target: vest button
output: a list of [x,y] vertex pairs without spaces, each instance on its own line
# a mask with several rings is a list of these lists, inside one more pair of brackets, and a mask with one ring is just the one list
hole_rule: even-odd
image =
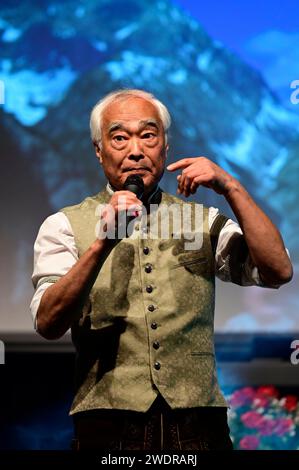
[[154,367],[156,370],[160,370],[161,366],[162,365],[158,362],[155,362]]
[[151,304],[148,306],[148,311],[153,312],[155,310],[155,306]]
[[151,293],[153,289],[154,288],[150,285],[147,285],[146,288],[146,292]]
[[146,256],[149,252],[149,248],[148,247],[144,247],[143,250],[143,252]]
[[156,322],[152,322],[151,324],[151,328],[153,329],[157,329],[157,325],[158,326]]
[[158,348],[159,350],[160,345],[161,344],[157,341],[154,341],[153,344],[153,348],[157,350]]
[[146,273],[150,273],[152,270],[152,265],[148,263],[145,265],[145,271]]

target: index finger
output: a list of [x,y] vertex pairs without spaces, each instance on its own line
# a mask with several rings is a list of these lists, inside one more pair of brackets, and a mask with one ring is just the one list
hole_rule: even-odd
[[176,162],[172,163],[165,168],[170,171],[174,171],[178,169],[187,167],[188,166],[192,163],[194,159],[192,158],[184,158],[180,160],[179,160]]

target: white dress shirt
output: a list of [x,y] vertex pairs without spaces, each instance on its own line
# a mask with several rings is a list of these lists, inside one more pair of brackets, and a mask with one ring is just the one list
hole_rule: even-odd
[[[50,276],[57,277],[62,277],[67,273],[78,260],[78,251],[75,242],[71,225],[66,215],[62,212],[57,212],[46,219],[41,226],[34,245],[34,267],[32,279],[35,290],[30,307],[35,326],[36,328],[36,316],[42,295],[51,284],[50,282],[45,282],[44,279]],[[231,277],[229,265],[229,255],[228,248],[231,244],[233,237],[238,237],[242,232],[240,226],[229,218],[220,232],[215,254],[215,268],[216,276],[222,280],[227,282],[231,282]],[[257,267],[254,266],[249,255],[243,267],[241,284],[245,286],[256,285],[267,287],[261,282]],[[219,212],[218,208],[209,207],[209,227],[211,227]],[[108,182],[107,187],[107,191],[112,195],[113,191]]]

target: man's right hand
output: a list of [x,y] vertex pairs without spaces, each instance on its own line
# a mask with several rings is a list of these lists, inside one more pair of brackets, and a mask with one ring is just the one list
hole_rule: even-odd
[[128,215],[137,216],[142,210],[142,201],[138,199],[136,195],[132,192],[127,190],[122,190],[118,191],[115,191],[111,198],[109,202],[103,210],[101,214],[101,229],[105,232],[108,230],[114,231],[115,225],[118,221],[118,215],[120,212],[124,212],[128,211]]

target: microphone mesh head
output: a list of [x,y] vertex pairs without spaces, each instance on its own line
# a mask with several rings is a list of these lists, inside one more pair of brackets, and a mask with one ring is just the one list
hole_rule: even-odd
[[126,180],[124,184],[123,189],[128,190],[132,192],[137,195],[138,198],[142,197],[142,196],[144,192],[144,184],[143,180],[140,175],[129,175]]

